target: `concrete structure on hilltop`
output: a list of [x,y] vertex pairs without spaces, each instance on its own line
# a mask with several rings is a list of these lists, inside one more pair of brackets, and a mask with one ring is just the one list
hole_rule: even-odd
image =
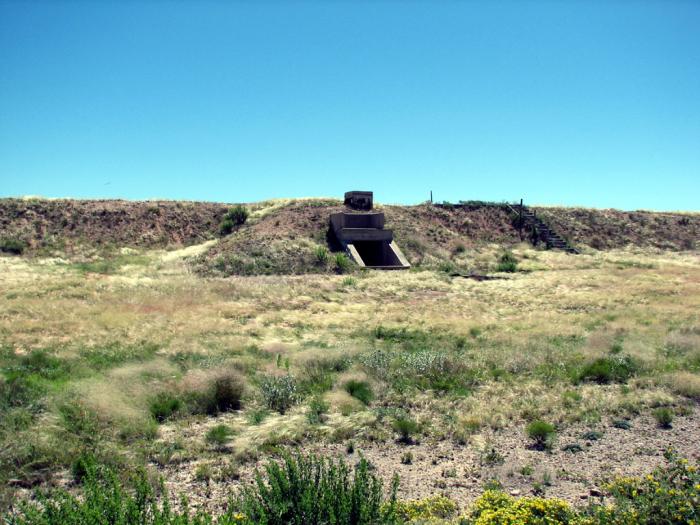
[[[354,191],[345,193],[345,204],[350,210],[339,213],[335,213],[330,216],[330,229],[337,242],[360,267],[379,269],[408,269],[410,265],[398,246],[393,240],[393,232],[384,228],[385,220],[384,213],[370,211],[373,206],[373,192],[361,191]],[[352,210],[365,210],[363,214]]]

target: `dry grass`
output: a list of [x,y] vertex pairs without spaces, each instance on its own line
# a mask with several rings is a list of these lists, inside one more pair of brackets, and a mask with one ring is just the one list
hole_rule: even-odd
[[[564,425],[649,412],[655,406],[681,405],[700,398],[700,375],[700,347],[700,257],[695,253],[676,253],[637,249],[569,255],[520,246],[513,249],[522,271],[498,280],[478,282],[431,271],[358,273],[352,285],[343,285],[343,276],[327,275],[202,278],[189,273],[187,259],[207,248],[202,246],[174,252],[154,251],[143,254],[148,264],[122,265],[109,275],[81,272],[59,260],[30,260],[0,257],[0,337],[5,365],[42,348],[79,370],[50,386],[48,397],[75,396],[116,429],[147,422],[149,398],[163,387],[180,392],[205,388],[221,368],[234,368],[247,378],[246,413],[262,406],[256,385],[260,372],[291,373],[301,382],[309,378],[311,370],[328,370],[330,384],[318,386],[330,409],[323,424],[312,425],[306,416],[309,393],[286,415],[271,414],[255,425],[244,413],[190,417],[160,426],[160,438],[140,444],[144,457],[155,443],[182,442],[178,457],[200,458],[212,453],[203,445],[203,436],[214,423],[226,422],[236,431],[230,445],[239,460],[254,457],[269,446],[285,443],[334,442],[348,439],[390,441],[393,410],[408,411],[421,425],[422,438],[468,440],[486,430],[521,427],[526,421],[541,418]],[[426,345],[430,350],[458,354],[466,367],[479,373],[468,394],[397,391],[389,378],[370,374],[361,364],[361,357],[377,348],[403,353],[409,344]],[[579,367],[610,354],[617,345],[639,365],[640,374],[625,385],[575,381],[571,376]],[[78,367],[85,352],[116,345],[127,348],[150,343],[157,345],[155,353],[142,360],[136,355],[102,368]],[[459,254],[465,266],[495,265],[501,246],[482,245]],[[342,385],[350,378],[370,381],[377,398],[367,407],[346,393]],[[389,329],[409,328],[418,334],[415,341],[395,343],[373,337],[373,330],[380,325]],[[254,210],[251,217],[262,218],[277,203]],[[138,456],[134,443],[114,443]]]
[[664,377],[664,382],[670,391],[678,395],[683,396],[696,401],[700,401],[700,375],[687,372],[677,372]]

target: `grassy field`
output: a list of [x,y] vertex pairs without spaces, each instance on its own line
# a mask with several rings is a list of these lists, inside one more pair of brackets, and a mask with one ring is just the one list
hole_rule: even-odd
[[0,498],[3,508],[34,487],[71,486],[82,477],[84,458],[93,457],[122,473],[144,465],[152,477],[162,476],[173,497],[187,492],[196,508],[221,509],[227,493],[250,479],[253,468],[283,446],[353,458],[363,453],[387,484],[395,473],[403,479],[399,495],[414,498],[445,493],[464,508],[491,484],[499,484],[514,495],[545,494],[580,503],[612,475],[640,475],[662,462],[662,451],[670,446],[692,460],[700,438],[700,258],[697,253],[636,250],[594,251],[576,256],[515,245],[516,273],[495,272],[504,249],[487,243],[453,254],[461,266],[488,267],[497,279],[480,282],[434,270],[399,272],[354,272],[344,275],[200,277],[189,262],[211,246],[211,242],[177,251],[122,249],[102,259],[76,263],[58,258],[0,257]]

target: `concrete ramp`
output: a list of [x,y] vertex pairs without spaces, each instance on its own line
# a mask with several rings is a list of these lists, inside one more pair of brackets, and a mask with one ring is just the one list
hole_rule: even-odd
[[[384,229],[385,219],[383,213],[371,212],[349,212],[333,213],[330,218],[330,229],[337,242],[360,267],[389,270],[410,268],[410,264],[393,239],[393,231]],[[367,202],[372,203],[372,192],[349,192],[346,196],[346,203],[350,205],[358,200],[352,194],[357,193],[361,194],[363,209],[367,209]]]
[[390,270],[399,269],[409,269],[410,265],[398,246],[395,242],[363,241],[347,244],[347,251],[356,263],[361,267]]

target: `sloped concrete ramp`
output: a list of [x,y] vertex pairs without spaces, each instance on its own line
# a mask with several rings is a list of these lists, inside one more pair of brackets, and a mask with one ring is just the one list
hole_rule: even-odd
[[393,239],[393,232],[384,228],[385,219],[383,213],[362,213],[343,212],[330,215],[330,227],[339,244],[360,267],[389,270],[410,268],[410,264],[398,246]]

